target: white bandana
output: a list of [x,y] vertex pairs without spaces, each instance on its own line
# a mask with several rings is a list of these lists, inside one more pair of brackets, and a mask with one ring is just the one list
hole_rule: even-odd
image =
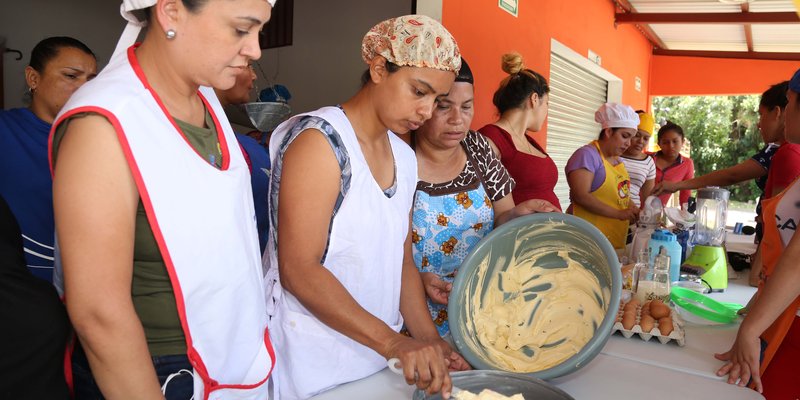
[[[112,57],[118,53],[126,51],[130,46],[134,44],[141,30],[147,23],[141,10],[151,7],[157,4],[157,0],[123,0],[121,6],[120,10],[122,17],[128,21],[128,23],[119,39]],[[274,7],[277,0],[267,0],[270,5]]]

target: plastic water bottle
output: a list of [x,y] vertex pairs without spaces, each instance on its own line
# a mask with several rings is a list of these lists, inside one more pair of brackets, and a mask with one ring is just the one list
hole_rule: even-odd
[[690,232],[687,230],[679,229],[675,229],[674,232],[676,236],[678,242],[681,247],[681,257],[680,262],[681,264],[685,261],[688,256],[689,250],[689,244]]
[[680,270],[682,251],[680,244],[678,243],[676,235],[664,229],[659,229],[654,231],[649,242],[650,260],[654,265],[656,256],[662,253],[663,248],[666,256],[669,256],[669,278],[671,282],[679,281],[680,275]]

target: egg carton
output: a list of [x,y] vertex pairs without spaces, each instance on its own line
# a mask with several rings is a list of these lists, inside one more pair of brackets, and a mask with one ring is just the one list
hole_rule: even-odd
[[641,304],[636,311],[636,321],[634,325],[631,329],[625,329],[622,324],[621,319],[624,311],[623,309],[624,305],[622,302],[619,307],[615,322],[612,328],[612,334],[619,332],[626,338],[630,338],[637,334],[643,341],[649,341],[655,337],[660,343],[665,344],[671,341],[675,341],[677,345],[681,347],[685,346],[685,331],[684,327],[685,323],[678,313],[670,306],[670,314],[673,324],[673,331],[668,335],[663,335],[658,327],[658,322],[655,323],[653,329],[649,332],[644,332],[640,324],[641,316]]

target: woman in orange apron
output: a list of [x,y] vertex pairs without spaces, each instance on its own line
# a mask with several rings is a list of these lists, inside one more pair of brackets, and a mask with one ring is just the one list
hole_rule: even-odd
[[[795,399],[800,397],[800,383],[797,379],[796,365],[800,355],[800,292],[800,265],[796,261],[800,256],[800,236],[794,234],[800,217],[800,179],[796,179],[791,185],[778,194],[763,202],[762,207],[765,225],[762,247],[763,267],[757,297],[749,313],[742,323],[733,347],[725,354],[716,354],[717,358],[729,362],[718,371],[718,375],[729,375],[727,383],[743,386],[749,382],[751,387],[760,392],[768,399]],[[790,81],[787,97],[789,101],[786,108],[785,124],[787,140],[792,143],[800,143],[800,69]],[[763,356],[759,359],[760,347],[764,348]]]
[[567,211],[591,223],[601,231],[616,249],[620,251],[624,249],[629,224],[635,221],[639,210],[630,200],[630,181],[628,173],[619,157],[630,145],[631,139],[637,132],[639,117],[630,106],[613,103],[606,103],[599,108],[595,115],[595,121],[601,124],[602,128],[599,139],[580,148],[573,153],[565,167],[565,171],[570,188],[570,197],[572,204]]

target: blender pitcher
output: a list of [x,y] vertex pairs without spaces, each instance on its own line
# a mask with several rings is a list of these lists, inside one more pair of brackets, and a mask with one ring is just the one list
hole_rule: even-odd
[[708,286],[711,291],[724,291],[727,287],[727,256],[723,246],[726,231],[727,205],[730,194],[727,190],[715,187],[710,187],[697,190],[696,220],[694,236],[692,242],[694,246],[691,254],[684,263],[680,270],[702,276],[700,277]]
[[713,187],[698,189],[697,196],[695,236],[694,244],[709,246],[722,246],[725,238],[725,232],[727,213],[727,205],[729,196],[729,192],[724,189]]

